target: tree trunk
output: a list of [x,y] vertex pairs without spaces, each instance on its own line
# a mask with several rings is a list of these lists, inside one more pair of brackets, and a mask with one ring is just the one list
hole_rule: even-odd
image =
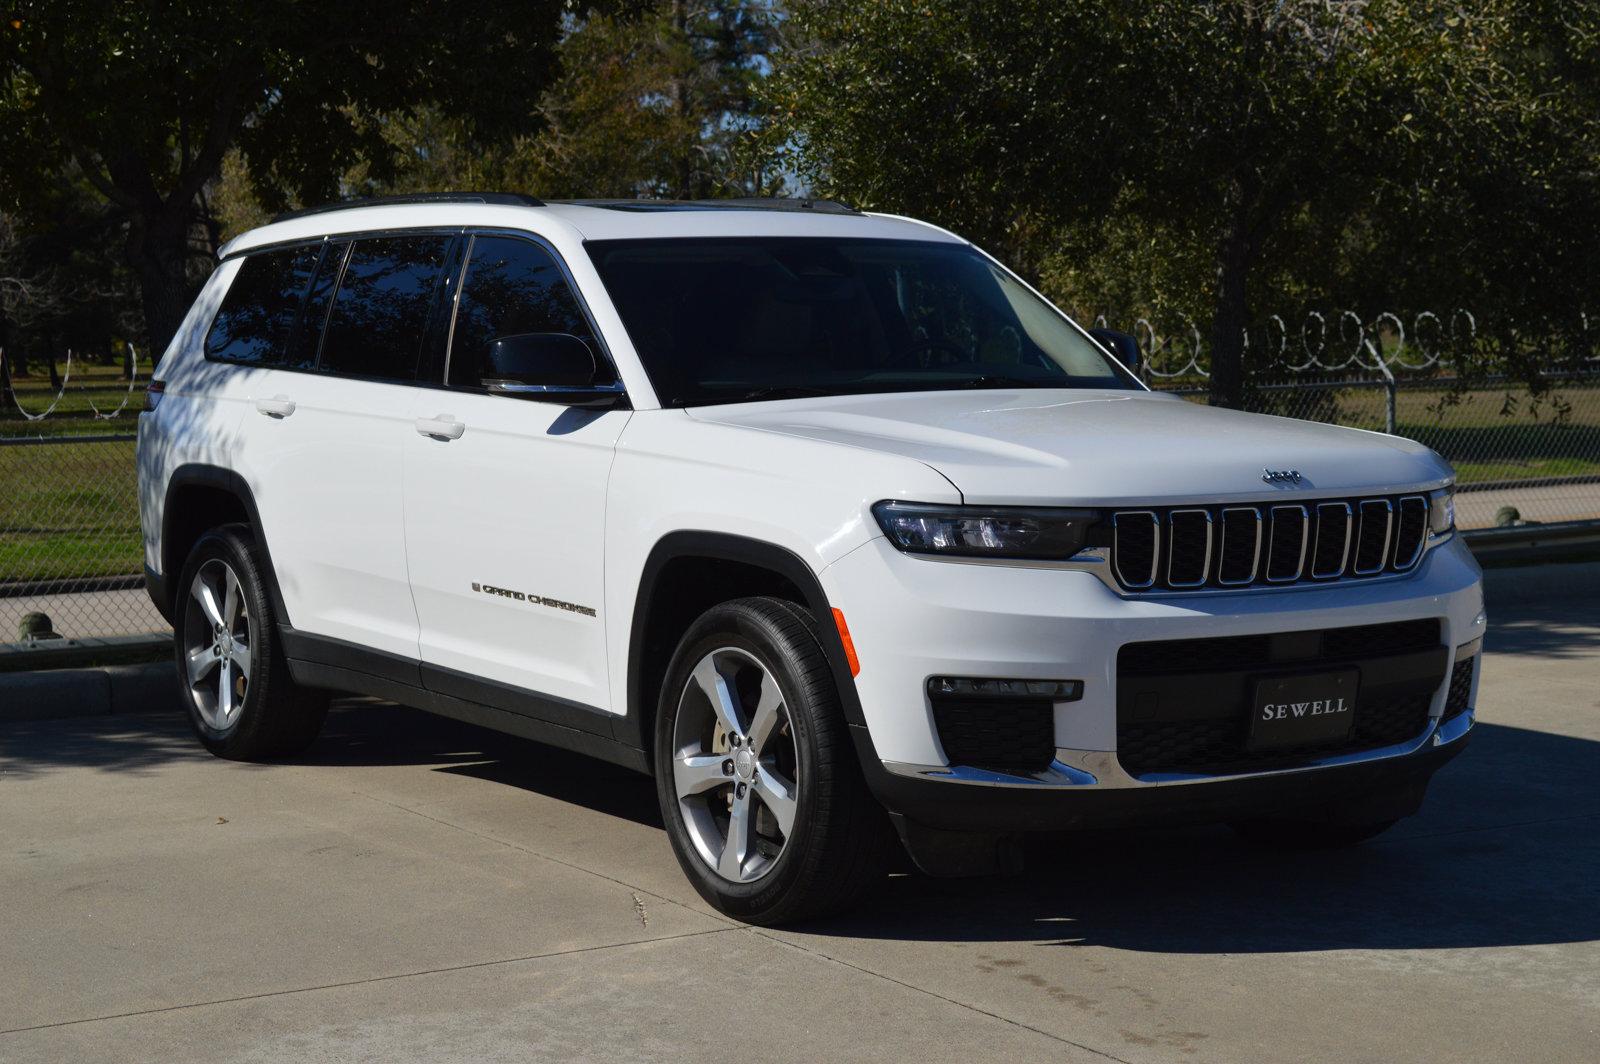
[[1239,409],[1243,407],[1245,396],[1243,359],[1245,330],[1249,321],[1248,281],[1257,251],[1257,242],[1247,223],[1247,213],[1241,206],[1219,252],[1216,296],[1211,333],[1210,405]]
[[176,333],[188,309],[192,294],[186,268],[188,256],[186,212],[175,212],[163,208],[131,219],[126,250],[127,260],[138,281],[148,340],[153,355],[158,359]]

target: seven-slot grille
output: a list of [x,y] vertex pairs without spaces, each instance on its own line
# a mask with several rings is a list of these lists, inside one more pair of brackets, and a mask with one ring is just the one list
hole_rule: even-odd
[[1112,517],[1112,569],[1121,587],[1135,592],[1266,586],[1366,577],[1411,570],[1421,557],[1427,534],[1429,503],[1424,494],[1252,505],[1175,507],[1117,511]]

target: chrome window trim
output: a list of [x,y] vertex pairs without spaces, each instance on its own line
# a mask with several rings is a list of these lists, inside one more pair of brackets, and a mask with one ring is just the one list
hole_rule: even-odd
[[[1344,575],[1349,566],[1349,554],[1353,521],[1353,511],[1348,502],[1341,501],[1320,502],[1316,506],[1318,527],[1317,538],[1311,554],[1311,566],[1310,574],[1313,580],[1336,579]],[[1344,542],[1341,554],[1339,568],[1330,572],[1318,572],[1317,561],[1324,529],[1323,511],[1328,509],[1342,510],[1344,514]]]
[[[1355,555],[1349,559],[1351,570],[1355,575],[1372,575],[1383,571],[1388,567],[1390,547],[1393,533],[1394,517],[1394,507],[1386,497],[1373,499],[1362,499],[1358,504],[1359,521]],[[1361,545],[1365,538],[1368,507],[1382,506],[1385,517],[1385,527],[1383,545],[1378,555],[1378,564],[1374,567],[1361,568],[1360,561]]]
[[[1157,514],[1150,510],[1117,511],[1112,517],[1113,535],[1113,566],[1117,568],[1116,578],[1122,582],[1123,586],[1131,590],[1139,590],[1153,587],[1159,574],[1159,567],[1161,540],[1161,523]],[[1151,566],[1148,580],[1138,583],[1128,580],[1120,570],[1120,563],[1115,560],[1121,553],[1116,544],[1117,539],[1120,535],[1119,522],[1125,518],[1131,518],[1136,516],[1148,517],[1151,525],[1153,540]]]
[[[1304,574],[1310,527],[1310,516],[1306,506],[1297,504],[1274,505],[1269,512],[1272,530],[1269,542],[1266,578],[1269,584],[1289,584],[1301,579]],[[1272,559],[1279,527],[1277,516],[1279,511],[1299,511],[1301,519],[1301,541],[1298,561],[1295,570],[1291,575],[1283,577],[1273,577],[1272,572]]]
[[[1222,524],[1220,555],[1217,571],[1217,583],[1223,587],[1244,586],[1254,583],[1259,572],[1264,533],[1263,529],[1264,521],[1259,507],[1223,507],[1220,512]],[[1251,567],[1249,575],[1245,580],[1228,580],[1223,578],[1222,570],[1227,554],[1229,523],[1228,518],[1229,513],[1248,513],[1254,517],[1254,547]]]
[[[1170,510],[1167,515],[1169,548],[1167,552],[1167,585],[1172,588],[1197,588],[1205,586],[1210,574],[1213,538],[1213,521],[1209,510],[1197,508],[1182,508]],[[1199,514],[1205,521],[1205,543],[1204,556],[1198,580],[1179,582],[1173,578],[1173,559],[1175,552],[1172,546],[1178,542],[1178,534],[1175,519],[1181,515]]]

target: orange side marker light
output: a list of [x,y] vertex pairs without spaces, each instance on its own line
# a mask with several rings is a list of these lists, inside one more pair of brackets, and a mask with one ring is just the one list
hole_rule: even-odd
[[860,663],[844,616],[841,610],[835,607],[832,612],[841,641],[845,656],[851,672],[852,677],[859,675],[860,669]]

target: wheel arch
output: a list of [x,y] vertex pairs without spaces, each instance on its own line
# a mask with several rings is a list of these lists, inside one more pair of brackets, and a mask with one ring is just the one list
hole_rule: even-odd
[[[721,601],[767,593],[796,601],[815,617],[818,636],[832,671],[847,724],[865,729],[859,698],[828,599],[814,571],[798,554],[778,544],[733,534],[702,531],[679,531],[664,536],[652,549],[644,564],[634,607],[628,648],[626,736],[621,738],[647,752],[653,749],[658,690],[682,631],[705,610]],[[714,578],[699,590],[688,590],[709,574]]]
[[152,600],[168,621],[172,623],[183,564],[198,539],[211,529],[230,523],[244,523],[249,527],[264,568],[263,577],[276,616],[286,625],[289,619],[253,494],[243,477],[234,470],[202,463],[191,463],[178,467],[169,478],[162,508],[160,553],[161,573],[146,572]]

